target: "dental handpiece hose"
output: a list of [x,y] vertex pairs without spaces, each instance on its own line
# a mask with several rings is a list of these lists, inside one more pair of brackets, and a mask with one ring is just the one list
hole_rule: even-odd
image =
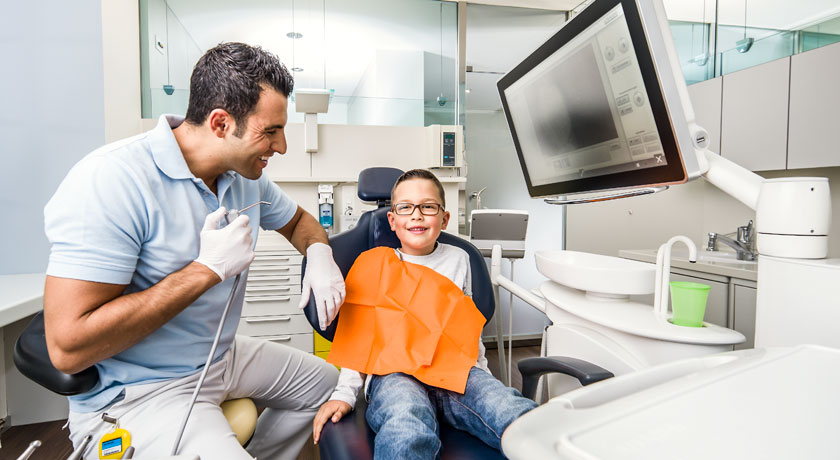
[[177,455],[178,447],[193,407],[197,399],[197,397],[202,386],[216,350],[227,317],[234,298],[234,296],[241,278],[241,274],[237,274],[235,278],[233,284],[227,303],[220,320],[217,331],[212,344],[211,349],[194,391],[187,411],[176,437],[171,454],[173,456]]
[[[179,445],[198,395],[205,379],[214,356],[228,315],[241,278],[241,270],[235,277],[225,308],[221,316],[219,324],[209,353],[206,362],[198,380],[185,416],[177,434],[172,450],[171,455],[176,457]],[[229,226],[240,216],[247,210],[253,207],[261,205],[269,205],[272,203],[265,201],[259,201],[251,205],[238,210],[232,209],[226,212],[221,208],[207,216],[205,223],[205,227],[202,231],[210,230],[216,227],[220,221],[219,216],[215,213],[224,213],[223,217]],[[224,280],[226,276],[218,275]],[[200,252],[198,261],[200,262],[201,256]]]

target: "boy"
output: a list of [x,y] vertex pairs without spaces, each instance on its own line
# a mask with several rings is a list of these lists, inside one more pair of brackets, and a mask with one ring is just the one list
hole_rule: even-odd
[[[536,407],[536,403],[524,397],[515,389],[506,387],[489,373],[479,329],[475,332],[478,337],[478,358],[469,370],[463,393],[447,390],[421,382],[417,377],[398,372],[384,375],[368,375],[365,388],[369,403],[366,414],[367,422],[376,433],[374,455],[375,459],[431,459],[440,457],[441,443],[438,437],[437,413],[452,426],[473,434],[492,447],[499,449],[501,435],[508,425],[524,413]],[[467,296],[471,296],[471,275],[468,255],[463,249],[436,242],[440,232],[446,228],[450,215],[444,208],[444,192],[439,180],[427,170],[411,170],[399,177],[392,190],[392,208],[388,215],[390,226],[401,242],[401,248],[394,250],[400,260],[427,267],[451,280]],[[335,423],[352,410],[363,381],[360,372],[343,367],[336,388],[328,402],[322,405],[313,423],[314,439],[318,443],[321,430],[328,419]]]

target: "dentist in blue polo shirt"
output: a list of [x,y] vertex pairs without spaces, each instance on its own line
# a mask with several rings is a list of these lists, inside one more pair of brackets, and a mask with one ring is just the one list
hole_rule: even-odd
[[[344,283],[321,225],[262,173],[273,154],[286,152],[287,103],[294,81],[285,66],[271,53],[242,43],[223,43],[208,51],[198,61],[192,74],[187,118],[164,115],[152,131],[98,148],[73,167],[45,208],[46,232],[51,244],[44,298],[46,337],[51,360],[59,370],[71,374],[96,365],[100,382],[88,393],[70,397],[70,437],[76,447],[88,433],[94,435],[84,458],[98,459],[98,439],[113,428],[101,420],[102,412],[119,419],[120,427],[129,431],[137,453],[145,459],[168,456],[206,358],[236,275],[245,272],[253,259],[258,227],[280,233],[308,258],[301,305],[314,295],[322,328],[332,322],[344,298]],[[199,455],[204,460],[295,459],[309,436],[313,417],[332,392],[337,380],[337,369],[316,357],[280,344],[236,335],[246,283],[239,285],[216,352],[181,443],[180,451]],[[248,450],[239,446],[218,405],[226,399],[248,397],[264,408]],[[242,209],[261,200],[271,205],[254,206],[225,225],[227,209]]]

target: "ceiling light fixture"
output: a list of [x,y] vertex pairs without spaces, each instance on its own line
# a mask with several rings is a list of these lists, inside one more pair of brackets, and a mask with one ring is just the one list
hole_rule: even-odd
[[293,32],[289,32],[285,35],[289,38],[294,39],[299,39],[303,37],[303,35],[302,33],[291,31]]
[[303,72],[304,70],[303,68],[299,67],[292,67],[290,70],[293,72]]

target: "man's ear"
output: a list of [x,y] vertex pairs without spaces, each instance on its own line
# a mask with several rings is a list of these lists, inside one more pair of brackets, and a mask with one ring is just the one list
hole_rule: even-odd
[[220,138],[224,138],[228,132],[232,132],[235,128],[235,122],[230,114],[223,109],[215,109],[208,115],[207,123],[212,133]]

